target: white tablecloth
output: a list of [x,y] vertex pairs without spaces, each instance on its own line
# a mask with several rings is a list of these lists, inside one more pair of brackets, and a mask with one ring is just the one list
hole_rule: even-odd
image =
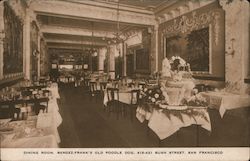
[[[49,122],[42,122],[47,126],[45,127],[37,126],[37,122],[38,122],[40,116],[31,116],[27,121],[25,120],[10,122],[8,128],[9,126],[13,128],[14,128],[14,133],[4,134],[5,133],[0,133],[1,139],[1,148],[57,148],[59,141],[58,143],[57,133],[56,135],[57,130],[53,127],[53,121]],[[48,112],[48,117],[52,117],[53,116],[49,113]],[[51,120],[53,119],[49,119],[47,120]]]
[[52,83],[50,87],[49,87],[46,89],[50,90],[53,98],[60,99],[60,96],[58,90],[58,84],[56,83]]
[[209,106],[214,108],[218,109],[221,116],[222,118],[227,110],[234,109],[242,107],[250,107],[250,95],[242,95],[234,94],[226,92],[201,92],[202,96],[206,98],[206,99],[209,103]]
[[57,143],[54,135],[49,135],[45,136],[31,137],[23,138],[13,141],[5,140],[1,143],[1,147],[4,148],[58,148],[58,144]]
[[[60,143],[60,137],[57,129],[58,127],[62,122],[62,118],[59,112],[59,108],[57,103],[57,99],[59,95],[60,94],[57,95],[58,91],[58,88],[54,86],[52,89],[53,91],[54,89],[54,93],[48,103],[48,113],[46,113],[36,116],[32,116],[35,118],[37,117],[37,125],[32,124],[31,128],[26,121],[27,120],[18,121],[14,121],[13,123],[15,128],[13,129],[20,129],[16,131],[19,133],[23,133],[21,137],[14,139],[10,136],[13,134],[1,134],[1,147],[4,148],[57,148],[59,143]],[[28,128],[33,130],[33,134],[31,135],[23,131]],[[47,127],[42,127],[38,125],[41,125],[42,125]],[[41,124],[38,123],[40,121],[42,121]],[[19,128],[24,128],[22,129]]]
[[181,114],[183,119],[183,122],[178,118],[170,113],[170,120],[162,111],[162,109],[158,109],[152,108],[152,112],[146,111],[142,107],[138,107],[137,109],[136,116],[139,121],[142,122],[146,119],[147,121],[148,119],[148,124],[149,128],[153,130],[161,140],[162,140],[170,136],[179,130],[180,128],[189,126],[193,124],[202,125],[200,126],[207,130],[211,132],[211,127],[209,115],[206,109],[196,109],[194,110],[198,110],[204,114],[208,120],[208,121],[201,117],[202,116],[197,116],[189,117],[189,116],[185,114]]
[[57,102],[57,100],[55,99],[51,99],[48,104],[48,113],[52,115],[52,122],[53,132],[56,137],[58,143],[60,143],[60,137],[57,129],[62,122],[62,118],[59,112],[59,108]]

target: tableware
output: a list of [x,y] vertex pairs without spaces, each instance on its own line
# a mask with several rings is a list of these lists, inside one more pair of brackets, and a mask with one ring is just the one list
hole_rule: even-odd
[[168,105],[166,104],[159,104],[159,107],[165,109],[166,109]]
[[168,105],[167,108],[169,110],[185,110],[189,107],[188,106],[182,105],[176,105],[178,106],[172,105]]
[[1,126],[6,124],[12,120],[13,119],[10,118],[6,119],[0,119],[0,128]]
[[0,134],[9,134],[14,132],[14,129],[13,128],[5,127],[4,128],[0,128]]

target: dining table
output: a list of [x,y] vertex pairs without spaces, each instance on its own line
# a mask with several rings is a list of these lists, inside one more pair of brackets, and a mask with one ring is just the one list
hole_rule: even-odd
[[[132,90],[136,90],[141,89],[136,87],[132,88],[127,86],[125,86],[117,88],[119,89],[118,96],[119,94],[119,102],[127,104],[130,104],[131,102],[132,97],[131,96],[131,92]],[[104,93],[103,103],[106,107],[107,106],[108,100],[108,94],[106,90]],[[118,99],[116,94],[114,98],[116,100]],[[110,87],[112,86],[108,86],[106,87]]]
[[[48,106],[48,111],[46,112],[40,111],[38,115],[28,114],[28,118],[21,120],[12,120],[10,119],[6,121],[6,119],[0,119],[0,137],[1,141],[0,146],[2,148],[58,148],[61,141],[60,136],[57,129],[61,124],[63,120],[61,116],[59,111],[59,107],[57,103],[57,100],[59,96],[58,91],[50,92],[53,94],[49,97]],[[57,89],[57,85],[55,83],[54,86],[48,87],[54,90]]]
[[187,106],[184,108],[176,106],[168,106],[170,109],[159,108],[159,106],[154,104],[145,104],[138,106],[138,107],[136,111],[136,117],[142,124],[146,119],[148,122],[148,126],[159,138],[161,140],[165,139],[172,135],[182,128],[187,127],[193,125],[199,125],[203,128],[210,132],[211,132],[211,127],[210,118],[206,107],[192,106]]
[[246,107],[250,107],[250,95],[245,94],[245,95],[236,94],[228,92],[220,91],[209,91],[205,92],[200,92],[201,95],[206,98],[210,108],[213,108],[218,109],[221,117],[222,118],[227,110],[238,109],[236,108]]

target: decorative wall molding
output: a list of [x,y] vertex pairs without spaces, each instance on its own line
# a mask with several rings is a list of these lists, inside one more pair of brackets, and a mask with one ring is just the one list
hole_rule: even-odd
[[166,10],[161,13],[158,13],[156,16],[156,20],[158,23],[159,24],[169,21],[189,12],[193,11],[199,8],[203,7],[207,5],[215,2],[215,0],[195,0],[193,1],[177,1],[176,3],[177,7],[173,8],[172,9],[170,5],[170,7],[165,9]]
[[177,19],[174,19],[172,24],[168,25],[164,25],[162,32],[167,35],[167,37],[175,34],[180,32],[183,33],[192,32],[190,31],[196,30],[200,28],[204,28],[205,27],[210,25],[208,24],[213,24],[214,30],[213,29],[214,35],[214,40],[216,45],[218,44],[220,28],[219,24],[220,14],[219,12],[215,11],[210,11],[206,13],[196,14],[198,13],[194,11],[193,13],[192,11],[192,15],[189,19],[188,16],[184,15]]

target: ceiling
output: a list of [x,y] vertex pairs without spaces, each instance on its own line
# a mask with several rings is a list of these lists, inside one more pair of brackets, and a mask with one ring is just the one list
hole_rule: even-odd
[[106,3],[118,3],[118,1],[122,5],[127,5],[131,7],[139,7],[144,9],[148,9],[151,10],[155,8],[169,0],[94,0],[92,1],[96,1]]
[[[110,22],[91,20],[93,21],[88,20],[73,18],[58,17],[54,16],[42,15],[38,15],[37,17],[40,24],[45,25],[57,26],[66,27],[77,28],[95,30],[108,31],[112,31],[116,30],[117,26],[117,23],[115,22]],[[130,25],[122,23],[120,23],[120,28],[121,30],[125,29]]]
[[[70,8],[69,4],[70,5],[74,6],[88,6],[94,8],[97,3],[103,12],[108,9],[114,9],[112,14],[113,20],[110,20],[104,16],[104,19],[98,19],[90,17],[84,18],[86,14],[81,14],[81,10],[77,11],[82,16],[74,16],[70,15],[75,9],[71,8],[72,12],[68,12],[69,14],[67,16],[67,12],[59,14],[56,11],[52,6],[49,12],[43,12],[34,10],[36,14],[37,19],[45,40],[49,48],[68,49],[78,49],[88,48],[92,46],[99,47],[103,47],[107,45],[108,40],[110,40],[110,36],[105,36],[108,35],[114,36],[117,31],[118,22],[117,19],[118,19],[116,7],[118,0],[63,0],[53,0],[55,1],[54,5],[57,6],[57,4],[63,5],[62,7]],[[129,12],[130,7],[132,11],[132,17],[137,9],[138,8],[145,11],[145,16],[149,16],[149,14],[146,10],[151,10],[150,13],[152,13],[152,10],[163,3],[172,0],[119,0],[119,4],[124,7],[129,8],[125,12]],[[126,31],[135,28],[143,28],[148,27],[147,25],[137,24],[135,23],[119,22],[119,31]],[[38,6],[44,3],[51,2],[53,3],[53,1],[36,1]],[[144,15],[144,11],[142,11],[135,14]],[[53,13],[53,8],[56,12]],[[50,30],[43,30],[45,28]],[[65,30],[61,30],[62,28]],[[62,31],[58,32],[60,30]]]

